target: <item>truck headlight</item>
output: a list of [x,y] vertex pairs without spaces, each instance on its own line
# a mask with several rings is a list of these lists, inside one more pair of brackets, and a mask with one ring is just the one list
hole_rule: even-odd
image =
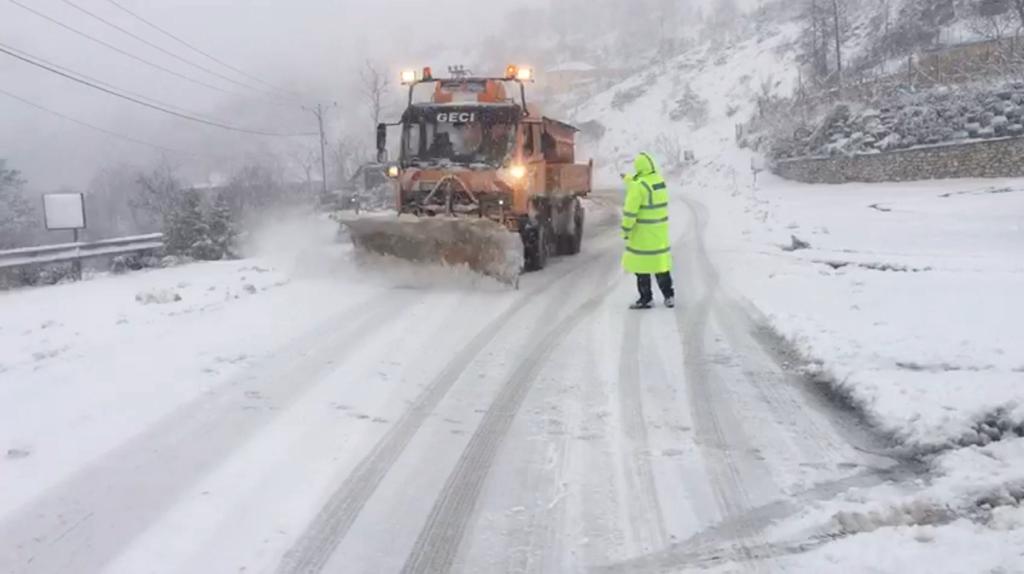
[[397,166],[390,166],[388,169],[387,173],[389,177],[394,178],[398,178],[400,173],[399,167]]
[[526,176],[527,172],[526,166],[517,164],[510,167],[509,172],[511,176],[515,179],[522,179]]

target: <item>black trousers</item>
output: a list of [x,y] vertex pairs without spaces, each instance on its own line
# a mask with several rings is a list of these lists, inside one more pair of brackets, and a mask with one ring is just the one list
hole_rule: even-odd
[[[641,301],[648,302],[653,301],[651,275],[645,274],[637,274],[637,284]],[[673,284],[673,280],[670,272],[656,274],[657,283],[662,294],[665,298],[674,298],[675,294]]]

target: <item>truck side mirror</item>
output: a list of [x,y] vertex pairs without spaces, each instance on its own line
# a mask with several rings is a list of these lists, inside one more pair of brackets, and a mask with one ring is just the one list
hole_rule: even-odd
[[385,163],[387,160],[387,126],[382,123],[377,125],[376,143],[377,147],[377,159],[378,163]]

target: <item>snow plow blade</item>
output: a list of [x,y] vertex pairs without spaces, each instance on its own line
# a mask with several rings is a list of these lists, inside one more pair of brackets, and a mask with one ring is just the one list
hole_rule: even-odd
[[415,262],[455,267],[465,267],[506,284],[516,286],[524,264],[523,245],[519,235],[490,220],[476,218],[393,216],[390,217],[340,218],[340,223],[348,229],[354,246],[364,251]]

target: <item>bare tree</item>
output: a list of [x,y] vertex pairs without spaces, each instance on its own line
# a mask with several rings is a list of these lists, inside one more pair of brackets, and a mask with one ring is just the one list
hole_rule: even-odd
[[891,43],[890,38],[891,34],[892,16],[892,0],[878,0],[877,5],[877,12],[881,18],[882,32],[882,37],[886,56],[892,56]]
[[[968,19],[968,24],[972,31],[988,40],[999,41],[1008,36],[1024,22],[1024,0],[978,0],[973,6]],[[1018,14],[1022,15],[1020,20],[1018,22]],[[1019,6],[1021,12],[1017,12]]]
[[806,21],[806,26],[803,37],[804,47],[803,49],[807,57],[814,76],[823,78],[829,75],[828,54],[829,50],[828,46],[829,40],[827,14],[822,4],[823,0],[807,0],[804,9],[804,17]]
[[298,146],[291,150],[289,156],[294,165],[300,168],[303,172],[306,190],[308,192],[312,192],[313,188],[313,174],[317,171],[321,163],[321,159],[318,150],[310,146]]
[[230,206],[234,214],[253,215],[283,205],[292,203],[299,198],[285,182],[283,167],[276,157],[263,157],[257,159],[253,159],[236,171],[230,178],[223,198]]
[[32,211],[30,204],[23,195],[23,189],[26,182],[21,176],[19,171],[7,168],[6,160],[0,159],[0,247],[9,247],[17,243],[21,232],[29,225]]
[[118,164],[105,167],[93,176],[86,190],[88,215],[90,231],[104,235],[116,236],[140,233],[146,230],[137,208],[133,210],[132,201],[139,189],[139,168],[126,164]]
[[659,29],[659,51],[663,54],[669,55],[674,53],[677,48],[676,43],[678,39],[676,29],[678,27],[680,3],[675,0],[658,0],[656,9],[658,17],[657,22]]
[[846,0],[806,0],[804,7],[804,17],[806,24],[803,40],[805,54],[815,77],[832,80],[833,83],[841,88],[843,80],[842,76],[844,63],[843,44],[849,28],[847,4]]
[[654,144],[654,148],[660,159],[666,173],[676,173],[683,165],[684,159],[682,146],[678,138],[661,132],[656,138]]
[[763,117],[765,114],[767,109],[774,98],[775,81],[773,75],[769,74],[761,78],[759,85],[759,91],[757,96],[757,100],[759,116]]
[[711,34],[712,41],[719,42],[731,42],[733,34],[740,20],[740,10],[736,0],[719,0],[714,6],[713,10],[709,17],[707,33]]
[[136,180],[137,186],[134,194],[130,201],[130,207],[138,213],[135,218],[142,228],[147,231],[159,229],[174,210],[183,190],[183,185],[176,173],[176,168],[172,166],[166,161],[162,161],[152,172],[139,174]]
[[338,187],[344,188],[357,171],[359,166],[366,160],[365,154],[362,152],[363,148],[358,139],[348,136],[343,136],[338,138],[336,142],[330,145],[331,156],[329,157],[331,174]]
[[845,14],[845,0],[831,0],[831,13],[833,24],[833,30],[835,51],[836,73],[836,83],[841,91],[843,84],[843,74],[842,39],[844,34],[843,27],[841,20]]
[[382,71],[381,67],[368,59],[361,74],[362,90],[374,127],[381,122],[380,121],[390,85],[386,73]]

